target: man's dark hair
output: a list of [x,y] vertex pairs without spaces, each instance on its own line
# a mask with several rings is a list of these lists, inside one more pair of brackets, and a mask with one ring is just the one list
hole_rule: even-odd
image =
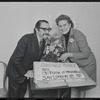
[[41,25],[41,23],[45,22],[46,23],[50,23],[46,20],[41,20],[37,21],[37,23],[35,24],[34,33],[35,31],[36,33],[35,28],[39,29]]
[[58,22],[62,20],[67,20],[68,23],[72,25],[71,26],[73,29],[74,25],[70,17],[66,15],[63,14],[61,15],[58,17],[57,17],[55,21],[58,26]]

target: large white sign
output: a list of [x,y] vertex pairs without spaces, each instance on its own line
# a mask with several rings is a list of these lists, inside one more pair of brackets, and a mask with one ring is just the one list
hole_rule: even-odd
[[78,79],[82,79],[86,77],[84,76],[76,63],[60,63],[46,62],[34,62],[34,79],[36,80],[45,81],[50,80],[48,81],[53,80],[63,80]]
[[96,84],[93,80],[92,81],[89,77],[85,72],[85,71],[78,67],[79,66],[75,63],[60,63],[56,62],[58,63],[50,62],[34,62],[33,71],[34,69],[34,78],[33,80],[35,84],[35,88],[37,89],[41,89],[56,88],[64,86],[66,86],[63,88],[68,87],[77,87],[81,86],[96,85]]

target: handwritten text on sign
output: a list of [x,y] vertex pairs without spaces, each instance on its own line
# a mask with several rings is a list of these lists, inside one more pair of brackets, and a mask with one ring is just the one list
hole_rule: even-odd
[[77,65],[78,64],[72,63],[59,63],[45,62],[34,62],[34,79],[39,80],[58,80],[67,79],[71,79],[84,78],[85,77],[80,70]]

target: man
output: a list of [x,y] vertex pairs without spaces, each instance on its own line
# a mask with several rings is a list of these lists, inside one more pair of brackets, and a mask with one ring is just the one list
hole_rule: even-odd
[[[36,24],[34,29],[34,33],[24,35],[18,42],[18,43],[9,61],[6,72],[9,79],[8,92],[8,97],[13,98],[18,97],[16,98],[24,97],[27,87],[27,84],[29,80],[28,79],[33,77],[33,62],[35,61],[39,61],[41,58],[43,51],[44,48],[43,48],[45,44],[45,39],[44,41],[45,34],[49,34],[49,32],[51,29],[49,25],[48,21],[44,20],[39,20]],[[43,44],[41,49],[40,47],[40,41],[43,40]]]

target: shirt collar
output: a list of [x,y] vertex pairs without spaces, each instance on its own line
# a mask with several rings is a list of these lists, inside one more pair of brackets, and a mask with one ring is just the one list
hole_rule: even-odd
[[38,41],[39,43],[41,40],[37,33],[36,33]]

